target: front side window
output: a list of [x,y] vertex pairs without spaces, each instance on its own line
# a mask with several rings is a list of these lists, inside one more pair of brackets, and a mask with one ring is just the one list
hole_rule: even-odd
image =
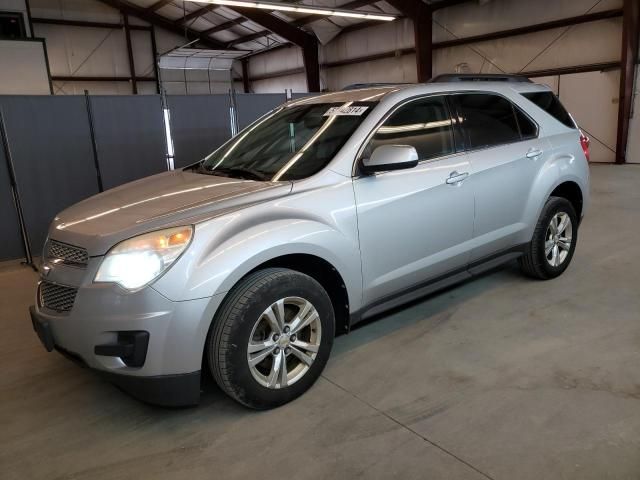
[[445,99],[444,96],[428,97],[410,102],[397,109],[378,129],[365,149],[364,156],[368,158],[379,145],[409,145],[414,147],[418,153],[418,159],[423,160],[430,159],[449,154],[454,152],[452,129],[452,124]]
[[503,97],[497,95],[472,93],[470,94],[459,94],[455,95],[458,107],[459,120],[466,133],[470,149],[475,149],[488,147],[520,141],[521,137],[518,123],[512,103]]
[[294,105],[278,110],[245,129],[197,165],[197,171],[201,173],[259,180],[298,180],[315,174],[329,163],[373,108],[374,102],[349,102]]

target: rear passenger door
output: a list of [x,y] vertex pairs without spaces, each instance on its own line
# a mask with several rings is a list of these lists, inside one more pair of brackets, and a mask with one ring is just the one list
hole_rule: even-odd
[[526,242],[525,238],[527,226],[524,222],[526,204],[537,173],[543,164],[549,149],[548,142],[539,137],[539,129],[536,123],[517,106],[501,95],[482,92],[471,92],[451,95],[452,103],[457,112],[458,121],[462,127],[469,160],[473,170],[469,183],[475,195],[475,214],[473,246],[470,261],[476,261]]

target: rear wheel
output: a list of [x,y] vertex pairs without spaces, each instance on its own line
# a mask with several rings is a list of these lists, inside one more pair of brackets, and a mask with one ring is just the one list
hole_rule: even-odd
[[550,279],[561,275],[566,269],[571,261],[576,247],[578,222],[577,216],[571,203],[563,197],[550,197],[544,207],[534,231],[533,237],[524,254],[519,260],[521,268],[525,274],[538,279]]
[[307,275],[288,269],[272,268],[256,272],[243,279],[229,294],[216,317],[209,339],[208,351],[210,368],[217,383],[228,395],[247,406],[258,409],[272,408],[288,402],[305,392],[320,375],[329,357],[334,335],[334,314],[330,298],[319,283]]

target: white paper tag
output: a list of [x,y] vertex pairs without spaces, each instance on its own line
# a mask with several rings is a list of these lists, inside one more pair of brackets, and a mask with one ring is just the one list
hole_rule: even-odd
[[332,107],[322,116],[360,116],[370,107],[366,106],[350,106],[346,107],[342,106],[343,107]]

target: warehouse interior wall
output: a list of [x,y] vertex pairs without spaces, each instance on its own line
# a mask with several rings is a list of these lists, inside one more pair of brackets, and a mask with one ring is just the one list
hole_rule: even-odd
[[10,40],[0,40],[0,82],[2,94],[28,94],[47,95],[51,93],[51,88],[47,66],[47,60],[44,43],[38,41]]
[[[618,17],[533,33],[434,50],[433,74],[450,73],[526,73],[571,66],[586,65],[620,61],[622,20]],[[402,19],[341,34],[327,44],[320,47],[321,83],[326,90],[336,90],[353,83],[382,82],[416,82],[417,78],[415,61],[413,24],[410,20]],[[478,35],[623,7],[622,0],[547,0],[536,2],[525,0],[494,0],[487,2],[471,2],[435,11],[433,18],[433,42],[439,42]],[[615,162],[615,156],[620,70],[610,70],[533,78],[536,82],[549,84],[559,96],[591,139],[592,160],[598,162]],[[292,47],[250,57],[249,76],[264,76],[303,67],[301,58],[287,53]],[[257,92],[279,92],[290,84],[292,75],[251,82],[252,89]],[[331,64],[394,51],[393,57],[332,67]],[[640,141],[630,138],[629,161],[640,161]],[[632,122],[632,134],[640,129],[640,122]]]
[[21,16],[25,34],[27,38],[26,40],[16,39],[0,39],[0,79],[1,93],[8,94],[51,94],[51,89],[47,67],[47,60],[45,42],[33,41],[28,14],[26,0],[3,0],[0,4],[0,11],[10,12]]
[[[46,39],[51,76],[90,76],[121,77],[130,75],[129,63],[124,29],[53,25],[34,22],[34,35]],[[32,18],[39,18],[122,23],[122,18],[118,11],[94,0],[30,0]],[[230,77],[228,71],[190,71],[162,70],[161,75],[167,94],[227,93],[230,87]],[[137,87],[140,94],[157,94],[154,69],[155,61],[150,31],[131,30],[131,39],[136,77],[145,77],[149,80],[137,80]],[[132,84],[127,81],[65,81],[53,81],[54,94],[58,95],[69,94],[82,94],[86,89],[92,94],[132,94]],[[187,43],[186,38],[157,27],[154,31],[158,53],[163,53]],[[131,15],[129,21],[131,25],[148,26],[149,24]],[[235,81],[235,88],[242,88],[241,81]]]

